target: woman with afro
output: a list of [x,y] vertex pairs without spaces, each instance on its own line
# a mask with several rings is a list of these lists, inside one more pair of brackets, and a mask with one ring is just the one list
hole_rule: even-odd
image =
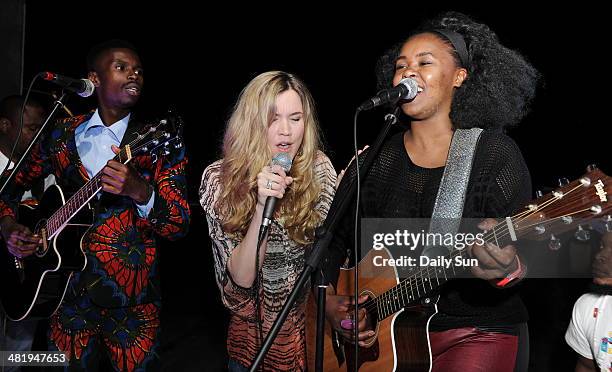
[[[523,208],[531,196],[530,175],[520,151],[515,142],[504,133],[505,128],[519,123],[527,113],[536,90],[539,74],[520,54],[501,45],[495,33],[487,26],[459,13],[449,12],[425,23],[382,57],[377,66],[379,88],[390,88],[408,77],[418,84],[418,93],[414,99],[399,102],[403,119],[409,128],[387,139],[362,184],[361,218],[428,218],[432,216],[454,133],[458,129],[483,128],[475,148],[463,206],[462,217],[480,220],[479,229],[487,230],[496,225],[495,218],[504,218]],[[484,244],[469,246],[469,256],[478,259],[479,265],[471,268],[472,278],[453,280],[441,287],[436,314],[428,324],[433,371],[503,371],[526,370],[528,361],[527,311],[513,285],[524,276],[526,266],[515,247]],[[348,213],[334,237],[325,276],[335,287],[339,268],[346,262],[346,253],[353,245],[353,215]],[[348,297],[329,295],[327,299],[327,317],[333,327],[350,340],[353,324],[345,320],[350,317],[351,301]],[[365,348],[376,335],[368,318],[374,316],[362,309],[359,315],[359,345]],[[338,189],[338,195],[355,175],[355,167],[349,167]]]

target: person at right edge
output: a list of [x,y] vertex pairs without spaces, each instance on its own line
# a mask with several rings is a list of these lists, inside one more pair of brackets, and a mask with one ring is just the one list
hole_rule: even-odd
[[[519,148],[504,132],[505,128],[518,124],[527,113],[538,84],[540,74],[522,55],[501,45],[495,33],[487,26],[456,12],[448,12],[426,22],[381,58],[377,66],[379,88],[389,88],[405,78],[414,79],[418,85],[418,94],[413,100],[400,102],[403,117],[409,121],[409,129],[388,138],[362,183],[360,218],[431,218],[455,129],[483,128],[475,149],[462,212],[463,217],[483,220],[478,227],[486,231],[496,225],[494,218],[504,218],[521,209],[530,200],[531,188],[530,175]],[[527,369],[528,355],[527,310],[518,295],[515,285],[524,275],[526,268],[514,246],[499,247],[488,244],[468,247],[470,255],[479,261],[479,266],[470,268],[475,277],[450,281],[441,288],[437,314],[430,321],[428,330],[434,371],[523,371]],[[328,290],[326,313],[327,319],[338,332],[349,340],[353,338],[353,325],[345,323],[351,317],[352,301],[350,297],[334,295],[339,271],[345,263],[354,243],[353,213],[347,213],[335,233],[323,272],[324,278],[334,286]],[[365,309],[359,308],[359,345],[366,346],[375,335]],[[336,194],[341,195],[348,184],[355,176],[354,161],[339,186]],[[362,295],[358,301],[362,303],[368,299]]]
[[565,335],[566,343],[576,352],[578,359],[574,371],[578,372],[601,371],[612,371],[612,231],[607,230],[603,235],[601,239],[600,249],[593,259],[592,266],[593,280],[588,291],[575,302],[571,319]]

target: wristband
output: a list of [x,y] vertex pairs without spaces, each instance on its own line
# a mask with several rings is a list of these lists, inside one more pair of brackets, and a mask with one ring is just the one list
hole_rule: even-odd
[[506,277],[502,279],[498,282],[496,284],[497,287],[504,287],[511,282],[520,277],[523,271],[523,267],[522,266],[518,255],[515,256],[518,265],[516,270],[513,272],[506,275]]

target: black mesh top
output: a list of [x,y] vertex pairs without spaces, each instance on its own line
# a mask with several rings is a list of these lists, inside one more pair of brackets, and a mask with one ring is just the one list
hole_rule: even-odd
[[[397,133],[387,140],[365,179],[362,179],[360,217],[381,218],[430,218],[432,213],[444,167],[429,169],[413,164],[404,147],[403,133]],[[473,163],[462,217],[471,218],[506,217],[525,206],[531,196],[531,182],[529,173],[520,151],[514,141],[501,132],[484,131],[479,139]],[[469,326],[484,326],[509,325],[527,321],[528,315],[515,287],[504,289],[496,289],[484,279],[454,279],[442,287],[438,304],[439,314],[432,319],[429,329],[436,331]],[[337,281],[339,268],[352,253],[354,241],[354,210],[344,216],[335,232],[324,271],[325,277],[335,285]],[[354,163],[346,173],[336,194],[341,195],[355,175]]]

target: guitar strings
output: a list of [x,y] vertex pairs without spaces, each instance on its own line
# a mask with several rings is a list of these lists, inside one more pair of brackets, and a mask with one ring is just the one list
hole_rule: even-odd
[[[51,239],[54,235],[72,215],[74,212],[70,210],[75,201],[83,201],[76,204],[81,204],[77,210],[81,208],[85,201],[89,199],[92,195],[88,195],[87,190],[95,195],[102,188],[98,183],[102,176],[102,172],[100,171],[88,181],[73,195],[51,216],[47,219],[46,226],[48,233],[48,239]],[[126,155],[125,150],[128,146],[135,152],[151,144],[156,140],[164,136],[164,132],[151,132],[149,128],[155,128],[159,127],[159,123],[156,127],[151,126],[146,129],[147,133],[153,133],[153,135],[144,143],[137,145],[137,142],[141,141],[143,134],[138,134],[136,138],[120,149],[120,152],[113,157],[114,160],[120,160],[122,155]],[[94,188],[90,187],[95,184]],[[95,188],[95,193],[92,192]]]
[[[373,310],[372,305],[376,305],[378,313],[378,306],[383,300],[383,310],[391,310],[384,312],[391,314],[397,312],[400,308],[405,307],[405,303],[403,293],[405,288],[407,295],[409,288],[412,295],[407,297],[416,299],[420,298],[419,286],[423,287],[424,292],[427,292],[427,283],[432,290],[432,279],[433,281],[429,266],[419,272],[408,278],[407,278],[397,285],[376,298],[378,304],[369,304],[369,309]],[[522,212],[512,217],[513,219],[517,219],[519,222],[561,199],[560,197],[554,196],[543,203],[534,210],[530,209]],[[499,246],[498,238],[504,238],[509,235],[509,230],[506,223],[500,223],[494,227],[492,233]],[[437,274],[440,269],[432,268],[436,281],[440,286],[440,278]],[[536,224],[524,226],[516,230],[524,230],[532,226],[542,224],[537,222]],[[502,226],[504,231],[497,238],[497,228]],[[578,186],[568,192],[567,195],[581,187],[581,183]],[[441,270],[444,275],[443,280],[447,280],[445,271]],[[398,299],[402,300],[404,307],[399,304]],[[414,289],[417,289],[417,296],[414,296]],[[491,233],[485,240],[490,241]],[[572,213],[572,214],[580,213],[589,209]],[[462,255],[463,250],[459,251],[455,251]],[[451,254],[451,259],[458,254]],[[423,274],[428,274],[426,279]],[[526,216],[522,220],[518,218]],[[399,308],[395,310],[394,305]],[[563,218],[564,216],[555,218]]]
[[[419,286],[423,286],[424,292],[427,292],[426,285],[429,284],[430,290],[433,289],[430,267],[428,267],[403,280],[396,286],[386,291],[382,294],[365,302],[363,306],[370,312],[375,313],[378,319],[383,319],[406,306],[403,294],[405,289],[407,296],[409,288],[412,295],[407,297],[416,299],[420,298]],[[567,193],[560,197],[553,193],[551,198],[538,205],[535,209],[528,209],[510,218],[520,222],[569,195],[583,186],[583,183],[578,183],[575,187],[567,191]],[[500,239],[507,237],[510,233],[509,229],[506,223],[503,222],[493,227],[492,232],[486,237],[485,241],[490,241],[493,236],[496,242]],[[547,221],[519,227],[518,226],[517,231],[522,231],[544,223],[551,223],[558,219],[590,210],[590,208],[567,214]],[[451,259],[459,255],[463,255],[464,250],[456,250],[449,255]],[[441,278],[437,275],[439,270],[432,268],[436,281],[439,287]],[[443,281],[447,281],[446,272],[442,270],[444,276]],[[501,226],[502,230],[498,237],[497,228]],[[417,292],[417,297],[414,296],[414,288]],[[402,307],[398,301],[401,300],[404,304]],[[384,318],[379,317],[381,311]],[[422,275],[427,273],[427,279]],[[382,311],[378,310],[380,305]]]

